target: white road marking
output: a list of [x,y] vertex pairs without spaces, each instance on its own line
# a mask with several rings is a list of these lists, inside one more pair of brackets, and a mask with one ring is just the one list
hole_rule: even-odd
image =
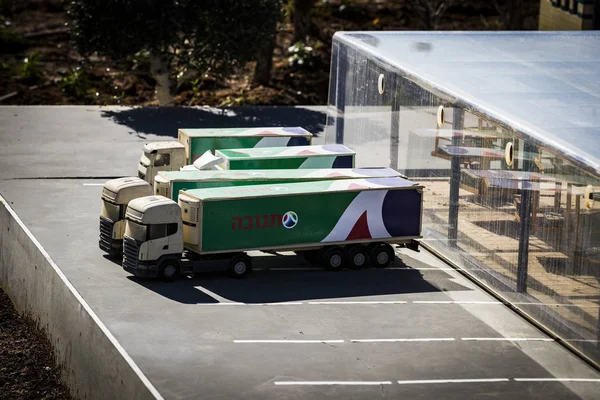
[[[427,271],[431,270],[448,271],[453,271],[457,270],[455,268],[435,267],[422,267],[418,268],[406,267],[388,267],[383,270],[396,270],[417,271]],[[372,268],[375,269],[379,269],[377,268]]]
[[493,338],[482,338],[484,337],[479,338],[475,337],[476,338],[462,338],[463,341],[540,341],[551,342],[555,340],[551,338],[506,338],[502,337],[498,338],[499,337]]
[[276,385],[390,385],[393,383],[390,381],[277,381],[273,383]]
[[354,339],[350,342],[357,343],[361,343],[382,342],[421,342],[444,341],[454,341],[456,338],[396,338],[392,339]]
[[102,186],[105,184],[103,183],[84,183],[81,185],[86,186]]
[[198,303],[196,304],[209,305],[248,305],[248,303],[238,302],[234,302],[217,294],[213,292],[208,289],[201,286],[194,286],[194,288],[198,290],[212,298],[218,302],[216,303]]
[[[485,378],[481,379],[445,379],[423,380],[398,380],[397,383],[401,385],[420,384],[450,384],[455,383],[459,384],[468,383],[487,383],[510,382],[510,378]],[[277,381],[273,384],[280,386],[305,385],[391,385],[392,381]],[[511,378],[517,382],[589,382],[600,383],[600,379],[586,378]]]
[[307,304],[314,305],[333,305],[356,304],[405,304],[408,302],[406,301],[322,301],[324,302],[316,301],[311,301]]
[[586,378],[512,378],[516,381],[527,382],[546,382],[546,381],[550,382],[554,381],[559,382],[567,381],[572,382],[596,382],[600,383],[600,379]]
[[454,383],[480,383],[503,382],[507,382],[510,380],[507,378],[494,378],[492,379],[457,379],[435,380],[401,380],[397,382],[400,384],[433,384]]
[[282,343],[306,344],[315,343],[344,343],[344,340],[233,340],[234,343],[277,343],[275,344]]
[[301,305],[305,303],[300,302],[292,302],[270,303],[254,303],[232,302],[224,302],[222,303],[197,303],[197,305],[212,306],[278,306],[297,305]]
[[431,301],[413,301],[413,304],[484,304],[499,305],[503,304],[501,302],[493,301],[460,301],[440,300],[435,300]]

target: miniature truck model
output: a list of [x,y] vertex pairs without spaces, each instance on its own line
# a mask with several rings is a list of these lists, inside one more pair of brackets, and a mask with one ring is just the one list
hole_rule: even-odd
[[121,253],[122,247],[123,235],[125,231],[125,214],[128,203],[133,199],[140,197],[147,196],[152,194],[152,187],[148,182],[136,177],[127,177],[109,180],[104,184],[101,196],[102,205],[99,226],[99,247],[111,256],[115,256]]
[[198,158],[207,151],[215,151],[219,149],[238,148],[267,147],[277,146],[277,147],[310,145],[312,140],[312,134],[301,127],[267,127],[263,128],[236,128],[178,129],[178,141],[165,141],[148,143],[144,145],[142,155],[138,167],[138,177],[147,181],[152,185],[156,172],[178,170],[186,165],[192,164]]
[[[356,152],[343,145],[333,144],[331,145],[319,145],[284,147],[252,148],[242,149],[229,149],[217,150],[214,154],[207,152],[192,165],[182,168],[182,170],[191,170],[195,169],[206,170],[210,169],[233,170],[258,169],[304,169],[327,168],[354,168]],[[208,160],[205,164],[204,158]]]
[[260,170],[206,170],[162,171],[157,174],[154,181],[154,194],[165,196],[177,202],[179,192],[183,190],[211,188],[229,186],[237,186],[302,182],[319,180],[350,179],[376,177],[395,177],[403,175],[392,169],[381,167],[373,168],[335,168],[313,169],[282,169]]
[[163,196],[147,196],[131,201],[126,212],[127,227],[124,239],[123,269],[138,277],[158,277],[168,280],[219,265],[236,277],[243,277],[252,270],[251,259],[245,252],[257,250],[265,252],[292,251],[335,271],[345,266],[358,269],[370,264],[384,268],[394,259],[395,253],[391,244],[405,244],[413,250],[417,249],[416,239],[421,237],[423,187],[401,177],[385,178],[352,179],[205,189],[180,192],[178,204]]

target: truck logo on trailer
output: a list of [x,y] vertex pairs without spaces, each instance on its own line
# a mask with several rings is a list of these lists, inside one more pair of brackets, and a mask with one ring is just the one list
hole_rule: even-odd
[[298,216],[295,212],[291,211],[287,211],[283,216],[282,219],[282,223],[285,228],[289,229],[294,228],[297,224],[298,220]]

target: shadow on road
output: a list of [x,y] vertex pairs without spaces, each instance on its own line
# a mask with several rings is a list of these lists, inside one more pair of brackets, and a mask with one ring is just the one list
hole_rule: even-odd
[[[228,277],[224,272],[200,272],[189,278],[183,278],[175,282],[169,283],[153,280],[141,280],[130,278],[153,292],[178,302],[188,304],[229,302],[252,303],[271,303],[342,298],[356,298],[396,294],[472,290],[451,280],[451,276],[443,271],[426,271],[427,279],[423,279],[423,273],[416,269],[420,265],[410,265],[410,270],[399,258],[387,269],[343,270],[339,272],[331,272],[324,269],[306,269],[314,266],[306,263],[298,256],[257,256],[252,258],[255,270],[250,276],[240,280]],[[411,264],[423,264],[409,257],[402,257]]]
[[116,123],[131,128],[137,136],[152,135],[164,136],[176,138],[179,128],[214,128],[300,126],[317,136],[323,130],[326,119],[326,113],[305,108],[286,106],[250,106],[218,109],[213,108],[153,107],[136,108],[119,111],[102,111],[102,117],[111,119]]

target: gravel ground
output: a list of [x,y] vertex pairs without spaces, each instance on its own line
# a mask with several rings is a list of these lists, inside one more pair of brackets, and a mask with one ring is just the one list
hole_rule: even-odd
[[42,400],[57,399],[72,399],[66,387],[60,380],[60,369],[55,365],[50,344],[42,332],[34,326],[32,322],[18,315],[10,299],[0,286],[0,399],[9,399],[13,400],[30,399]]

